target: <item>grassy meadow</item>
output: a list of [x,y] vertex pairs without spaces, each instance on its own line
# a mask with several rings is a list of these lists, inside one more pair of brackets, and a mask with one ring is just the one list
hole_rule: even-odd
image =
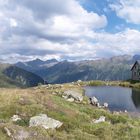
[[[84,93],[82,87],[76,84],[65,84],[63,85],[54,85],[49,87],[45,86],[40,86],[33,88],[25,89],[21,89],[15,88],[9,89],[1,88],[0,91],[0,136],[1,140],[10,140],[11,138],[7,136],[7,135],[4,129],[5,127],[9,129],[13,136],[18,135],[19,131],[24,132],[24,133],[28,132],[31,136],[26,139],[33,140],[47,140],[45,139],[56,140],[98,140],[128,140],[132,139],[137,140],[140,138],[140,120],[137,118],[132,118],[126,114],[123,113],[119,114],[114,114],[107,110],[97,108],[90,105],[87,97],[84,97],[84,101],[80,103],[72,102],[72,103],[67,101],[61,97],[61,93],[67,90],[73,89],[79,92]],[[29,128],[29,121],[31,117],[41,113],[46,114],[50,117],[63,122],[63,126],[56,130],[48,130],[48,131],[41,127],[37,127]],[[102,123],[97,124],[93,123],[93,119],[97,119],[101,116],[106,116],[106,121]],[[11,122],[11,118],[14,114],[21,116],[22,120],[15,122]]]

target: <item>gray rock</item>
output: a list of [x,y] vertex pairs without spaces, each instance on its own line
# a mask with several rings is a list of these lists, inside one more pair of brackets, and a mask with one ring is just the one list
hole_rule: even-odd
[[83,94],[77,91],[72,90],[68,90],[64,92],[64,95],[68,96],[69,98],[73,98],[77,101],[78,101],[82,102],[83,100]]
[[61,96],[65,99],[68,99],[68,96],[64,95]]
[[67,99],[67,101],[72,102],[74,102],[74,98],[71,98]]
[[108,108],[108,103],[104,103],[103,107],[106,108]]
[[91,104],[96,105],[98,104],[98,99],[96,97],[92,97],[91,99],[90,97]]
[[105,116],[100,116],[100,118],[96,120],[93,120],[94,123],[98,123],[105,122]]
[[102,108],[103,107],[99,104],[101,103],[97,103],[96,105],[98,108]]
[[30,119],[29,126],[32,127],[37,126],[41,126],[46,129],[53,129],[61,127],[63,123],[57,120],[55,120],[51,118],[50,118],[45,114],[40,114],[39,116],[35,116]]
[[79,80],[76,82],[80,83],[83,81],[81,80]]

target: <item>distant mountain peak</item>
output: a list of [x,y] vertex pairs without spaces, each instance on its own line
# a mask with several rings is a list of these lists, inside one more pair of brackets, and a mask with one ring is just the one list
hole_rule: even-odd
[[44,61],[38,58],[37,58],[34,60],[32,61],[44,62]]
[[51,63],[58,62],[58,60],[54,59],[50,59],[45,61],[48,63]]
[[135,54],[133,57],[133,60],[137,61],[135,60],[140,60],[140,55],[139,54]]

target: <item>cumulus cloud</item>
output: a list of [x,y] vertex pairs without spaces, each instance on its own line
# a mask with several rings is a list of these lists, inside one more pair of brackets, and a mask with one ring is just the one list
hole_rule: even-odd
[[133,54],[140,51],[137,46],[140,42],[140,32],[136,30],[126,29],[124,31],[114,34],[108,33],[102,30],[106,27],[108,21],[105,15],[100,15],[96,13],[87,11],[79,4],[77,0],[26,0],[22,1],[16,0],[0,0],[0,60],[6,60],[7,62],[11,62],[31,60],[36,58],[47,59],[53,58],[60,59],[78,60],[85,59],[92,59],[100,57],[108,57],[114,55],[125,54],[123,53]]
[[53,39],[58,41],[56,38],[56,36],[61,39],[63,39],[66,37],[79,37],[82,31],[86,31],[88,30],[101,28],[106,26],[107,22],[107,18],[103,15],[99,16],[98,14],[92,12],[88,12],[84,9],[82,7],[76,0],[50,0],[52,1],[46,0],[26,0],[22,1],[16,0],[7,0],[7,3],[4,4],[5,8],[2,12],[7,18],[7,20],[10,20],[10,26],[11,24],[11,18],[12,20],[12,25],[14,21],[14,23],[17,27],[11,31],[13,31],[12,34],[25,34],[30,36],[31,35],[48,39]]
[[140,9],[140,0],[134,0],[136,1],[130,0],[118,0],[116,3],[112,4],[110,4],[111,9],[115,11],[119,17],[120,17],[124,19],[128,22],[136,24],[140,24],[140,15],[139,17]]
[[11,53],[13,54],[17,54],[16,57],[19,55],[34,56],[39,56],[41,57],[46,55],[50,56],[56,56],[63,57],[63,53],[69,53],[69,49],[75,47],[78,41],[91,31],[105,27],[107,24],[107,18],[103,15],[99,15],[93,12],[88,12],[75,0],[29,0],[20,1],[18,0],[0,0],[0,27],[1,25],[0,34],[0,44],[1,50],[0,52],[1,56]]
[[98,47],[97,51],[99,52],[103,52],[103,54],[105,50],[106,51],[112,55],[121,55],[125,53],[126,54],[131,54],[131,55],[135,54],[140,53],[140,47],[139,49],[138,45],[140,42],[140,32],[136,30],[132,29],[130,29],[128,28],[121,32],[116,33],[116,34],[104,33],[100,34],[98,33],[95,38],[96,38]]

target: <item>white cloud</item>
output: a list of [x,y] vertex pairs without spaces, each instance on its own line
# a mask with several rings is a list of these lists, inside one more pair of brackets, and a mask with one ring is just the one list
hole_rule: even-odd
[[131,54],[140,53],[140,48],[137,47],[140,43],[140,32],[136,30],[128,29],[115,34],[113,34],[102,31],[107,24],[107,20],[105,15],[99,15],[93,12],[88,12],[75,0],[26,0],[22,1],[16,0],[0,0],[0,59],[10,62],[20,61],[25,60],[30,60],[36,58],[47,59],[52,58],[73,60],[90,59],[101,57],[109,57],[113,55],[127,54]]
[[96,45],[98,46],[96,50],[97,50],[96,54],[100,53],[102,52],[103,54],[101,55],[105,55],[105,51],[106,52],[108,56],[109,54],[113,55],[117,55],[128,54],[133,55],[139,53],[140,53],[140,48],[138,47],[140,42],[140,31],[130,29],[126,29],[123,31],[115,34],[105,33],[95,33],[94,38],[97,42]]
[[133,0],[135,1],[131,0],[118,0],[118,2],[114,4],[110,4],[110,6],[112,9],[112,10],[116,11],[118,17],[119,16],[121,18],[125,19],[126,21],[132,23],[136,24],[140,24],[140,15],[139,17],[140,9],[140,0]]
[[94,30],[102,28],[107,25],[107,18],[103,15],[99,15],[93,12],[88,12],[79,4],[77,0],[30,0],[18,1],[20,0],[0,0],[0,27],[1,25],[0,32],[0,55],[7,55],[8,59],[12,57],[8,53],[15,54],[19,59],[18,55],[24,56],[30,57],[35,56],[46,57],[46,56],[50,57],[55,55],[55,57],[62,58],[68,54],[72,54],[73,48],[77,47],[81,45],[79,41],[85,37],[87,33],[88,34]]
[[11,18],[10,21],[10,26],[12,27],[16,27],[18,25],[15,19]]

